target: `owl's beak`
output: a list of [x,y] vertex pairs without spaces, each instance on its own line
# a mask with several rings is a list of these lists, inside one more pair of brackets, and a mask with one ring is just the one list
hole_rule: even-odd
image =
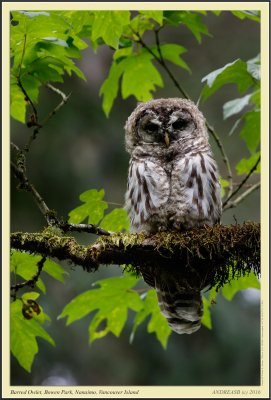
[[166,146],[169,147],[170,143],[170,137],[168,132],[166,130],[164,138]]

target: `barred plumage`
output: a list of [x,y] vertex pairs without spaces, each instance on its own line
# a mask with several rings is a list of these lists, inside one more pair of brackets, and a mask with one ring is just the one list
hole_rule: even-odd
[[[130,116],[125,124],[126,138],[126,147],[131,156],[129,168],[127,192],[125,198],[126,208],[130,218],[132,231],[137,232],[144,231],[149,233],[164,230],[178,230],[189,229],[202,226],[206,224],[211,225],[220,222],[221,210],[220,188],[216,163],[212,155],[208,139],[208,135],[203,116],[193,102],[187,100],[174,98],[153,100],[139,105]],[[191,289],[176,275],[167,277],[159,269],[159,273],[153,271],[152,275],[143,273],[143,277],[148,284],[156,288],[160,308],[172,329],[178,333],[192,333],[199,329],[202,313],[201,287]]]

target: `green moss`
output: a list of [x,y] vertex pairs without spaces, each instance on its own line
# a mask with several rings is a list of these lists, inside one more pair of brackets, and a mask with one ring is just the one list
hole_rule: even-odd
[[136,273],[145,272],[150,276],[154,275],[158,268],[166,280],[166,274],[176,274],[192,287],[207,283],[211,286],[220,287],[231,280],[247,274],[252,271],[259,276],[260,270],[260,225],[253,222],[247,222],[242,225],[223,226],[219,225],[181,232],[161,232],[151,235],[147,235],[143,233],[131,234],[127,233],[99,237],[94,245],[84,246],[78,244],[73,237],[64,235],[58,228],[50,227],[39,233],[24,233],[18,232],[12,234],[12,242],[15,248],[58,258],[60,260],[68,259],[75,264],[82,265],[85,270],[92,271],[96,270],[100,264],[129,264],[129,270]]

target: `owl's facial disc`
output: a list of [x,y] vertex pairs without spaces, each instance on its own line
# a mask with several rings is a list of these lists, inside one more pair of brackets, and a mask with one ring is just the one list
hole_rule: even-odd
[[150,110],[144,111],[144,113],[140,115],[136,123],[138,138],[141,143],[150,143],[156,145],[164,146],[168,148],[175,142],[185,139],[192,136],[196,126],[190,113],[184,109],[170,109],[167,107],[161,107],[156,110]]
[[161,141],[162,131],[162,125],[161,121],[159,121],[158,117],[155,113],[151,112],[146,114],[140,119],[138,126],[138,133],[139,137],[143,142],[148,143],[157,143]]
[[170,133],[170,137],[172,141],[177,141],[188,136],[194,135],[193,134],[193,132],[196,128],[195,122],[193,120],[189,112],[185,110],[177,110],[172,113],[169,120],[168,125],[168,130]]

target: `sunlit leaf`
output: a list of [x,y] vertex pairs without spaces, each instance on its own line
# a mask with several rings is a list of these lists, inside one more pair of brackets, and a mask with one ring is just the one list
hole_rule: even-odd
[[129,24],[130,18],[130,11],[115,11],[95,11],[93,16],[95,16],[92,28],[92,40],[96,40],[97,38],[101,37],[107,45],[111,46],[114,48],[118,48],[120,38],[122,34],[124,26]]
[[229,186],[229,181],[222,178],[220,178],[219,182],[220,180],[221,190],[221,198],[223,198],[225,194],[225,190],[223,190]]
[[125,99],[131,95],[135,96],[138,101],[146,101],[152,98],[152,93],[156,88],[156,86],[163,87],[163,82],[160,74],[156,68],[152,63],[152,55],[145,51],[135,54],[133,54],[120,62],[123,70],[123,75],[121,88],[122,96]]
[[163,11],[153,10],[140,10],[139,12],[140,14],[146,16],[144,17],[150,18],[154,20],[160,25],[164,24],[163,23]]
[[261,91],[259,90],[257,90],[253,92],[251,97],[251,101],[256,107],[257,105],[257,110],[260,109],[261,101]]
[[221,291],[223,295],[227,300],[231,300],[235,295],[235,294],[241,290],[243,290],[251,288],[260,289],[260,283],[255,274],[251,272],[250,274],[244,277],[240,277],[236,280],[231,280],[231,282],[227,284],[222,287]]
[[10,108],[11,116],[16,120],[20,122],[25,123],[26,115],[26,111],[27,103],[25,99],[25,96],[21,90],[16,83],[12,84],[11,83],[10,92],[11,105]]
[[118,86],[120,78],[122,77],[121,88],[122,97],[125,99],[131,95],[135,96],[138,101],[146,101],[152,98],[152,93],[156,88],[158,86],[163,87],[163,82],[159,72],[153,64],[152,61],[153,56],[143,49],[143,50],[137,53],[131,53],[129,49],[127,52],[127,56],[122,58],[117,63],[119,54],[123,55],[126,53],[117,53],[117,60],[112,63],[108,77],[103,84],[99,93],[103,95],[103,108],[107,116],[108,115],[115,99],[118,93]]
[[153,30],[155,24],[154,20],[150,19],[147,16],[140,14],[132,18],[130,24],[125,27],[124,30],[123,35],[129,37],[136,39],[137,39],[138,35],[143,36],[144,32],[148,30]]
[[54,346],[56,344],[52,338],[40,324],[36,319],[25,319],[22,313],[22,301],[18,299],[11,303],[10,312],[10,323],[11,333],[10,344],[12,353],[19,363],[26,371],[30,372],[31,368],[34,358],[38,351],[37,337],[41,337],[49,343]]
[[177,25],[181,23],[185,25],[192,33],[195,37],[199,43],[201,43],[203,34],[206,35],[210,36],[210,34],[207,27],[202,21],[201,16],[198,12],[184,11],[164,11],[164,15],[166,23]]
[[203,314],[201,322],[202,324],[203,325],[209,329],[212,329],[212,322],[210,309],[211,305],[211,303],[207,298],[203,296],[202,298],[203,302]]
[[69,212],[69,222],[77,224],[83,222],[88,217],[88,224],[98,224],[104,216],[104,210],[108,208],[107,203],[103,200],[104,194],[104,190],[97,191],[96,189],[92,189],[82,193],[79,198],[84,204],[76,208]]
[[202,82],[207,82],[202,91],[202,95],[203,99],[206,99],[215,92],[222,86],[229,83],[235,83],[237,86],[240,93],[242,93],[255,83],[251,75],[247,70],[247,63],[239,59],[238,59],[218,69],[210,73],[202,79]]
[[209,11],[217,16],[219,16],[220,15],[222,11],[220,10],[211,10],[213,11]]
[[[97,339],[105,336],[107,333],[112,332],[115,336],[119,336],[123,328],[127,318],[128,308],[138,312],[142,307],[142,302],[137,292],[130,289],[137,284],[138,278],[127,274],[126,276],[110,278],[99,281],[95,284],[99,285],[99,288],[90,290],[79,295],[66,305],[61,314],[60,318],[68,317],[67,324],[68,325],[75,321],[84,317],[96,309],[97,311],[89,326],[89,340],[92,342]],[[106,322],[106,326],[104,329],[99,327],[102,321]]]
[[106,115],[108,116],[112,107],[113,103],[117,96],[119,88],[119,80],[121,75],[123,71],[122,68],[120,68],[119,64],[113,63],[110,69],[109,74],[107,78],[104,82],[100,89],[100,95],[103,95],[103,109]]
[[115,208],[115,209],[104,217],[100,225],[100,227],[106,230],[112,231],[115,232],[120,232],[124,230],[129,230],[130,225],[128,216],[126,211],[122,208]]
[[[186,52],[186,49],[182,46],[175,44],[165,44],[160,46],[161,53],[163,58],[166,60],[170,61],[184,69],[189,70],[187,71],[191,72],[190,68],[188,66],[185,62],[180,56],[182,54]],[[155,54],[159,57],[160,56],[157,48],[154,48],[153,50]]]
[[[81,38],[77,36],[69,21],[61,15],[61,12],[36,12],[12,11],[12,22],[10,32],[10,40],[12,60],[12,66],[11,73],[16,77],[20,74],[20,80],[23,87],[24,91],[12,83],[11,94],[11,113],[12,117],[23,123],[25,122],[26,106],[25,98],[26,94],[33,102],[37,101],[41,85],[50,82],[63,82],[63,77],[66,73],[70,75],[74,72],[80,79],[85,79],[83,72],[76,66],[72,59],[81,57],[81,50],[88,46]],[[20,90],[23,94],[18,94]]]
[[[23,252],[17,251],[13,251],[11,257],[11,272],[13,272],[17,275],[21,276],[26,281],[30,280],[36,275],[38,268],[37,264],[41,259],[43,257],[33,255]],[[37,281],[36,286],[44,293],[46,292],[46,288],[43,282],[40,277]]]
[[153,289],[147,292],[146,296],[144,296],[143,307],[136,315],[134,322],[133,329],[130,340],[132,341],[135,333],[139,325],[142,324],[145,319],[149,316],[151,317],[148,322],[147,329],[148,333],[155,333],[157,339],[166,350],[168,339],[171,333],[171,330],[169,326],[165,317],[161,313],[158,304],[157,296],[155,290]]
[[[251,158],[246,159],[244,158],[240,160],[236,166],[236,171],[238,175],[245,174],[249,173],[256,163],[259,157],[260,153],[261,152],[257,152],[250,157]],[[257,167],[254,173],[260,173],[260,162],[259,162]]]
[[252,21],[260,22],[260,12],[255,10],[256,11],[252,10],[241,11],[237,10],[233,10],[231,11],[234,16],[242,20],[246,18],[249,19],[254,20]]
[[245,114],[244,119],[244,124],[242,128],[240,133],[240,137],[244,140],[249,150],[252,154],[256,151],[260,143],[260,112],[258,111],[250,111]]
[[64,268],[52,260],[46,259],[46,260],[43,267],[43,272],[45,272],[51,276],[53,278],[61,282],[64,282],[65,276],[68,273],[63,269]]

